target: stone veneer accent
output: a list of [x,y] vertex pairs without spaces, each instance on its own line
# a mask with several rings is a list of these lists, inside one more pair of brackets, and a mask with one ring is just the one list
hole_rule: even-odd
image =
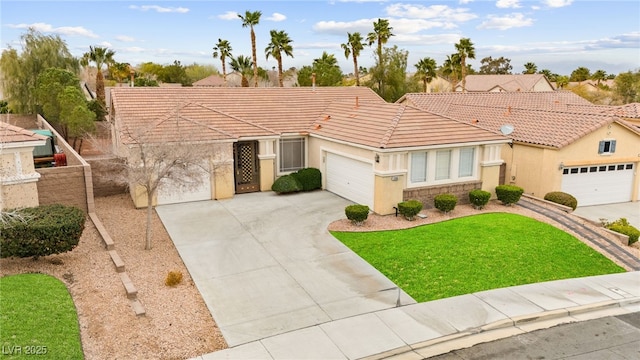
[[458,204],[470,204],[468,195],[469,191],[482,188],[482,181],[478,180],[479,181],[473,181],[461,183],[438,185],[425,187],[405,189],[403,193],[403,199],[404,201],[412,199],[420,200],[423,204],[423,209],[430,209],[434,208],[434,199],[437,194],[450,193],[456,195],[458,199]]

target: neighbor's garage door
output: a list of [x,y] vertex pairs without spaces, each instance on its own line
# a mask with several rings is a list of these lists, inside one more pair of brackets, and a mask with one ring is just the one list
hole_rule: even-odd
[[195,173],[198,180],[194,180],[190,183],[182,184],[167,180],[163,180],[158,188],[157,199],[158,206],[159,205],[207,200],[211,200],[212,196],[210,174],[200,166],[194,166],[189,170]]
[[372,164],[331,153],[327,153],[326,160],[326,190],[332,192],[356,203],[366,205],[373,209],[374,177]]
[[578,201],[578,206],[584,206],[631,201],[633,181],[634,163],[625,163],[623,164],[611,164],[594,166],[572,167],[563,169],[562,187],[562,191],[573,195]]

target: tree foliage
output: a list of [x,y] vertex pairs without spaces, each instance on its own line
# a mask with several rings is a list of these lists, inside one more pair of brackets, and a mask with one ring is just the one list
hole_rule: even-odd
[[234,71],[236,71],[240,73],[242,77],[241,83],[242,87],[249,87],[249,83],[248,78],[250,76],[253,63],[249,56],[239,55],[239,56],[231,58],[230,65]]
[[2,88],[10,109],[15,113],[34,114],[39,111],[36,96],[33,90],[37,85],[37,78],[43,71],[49,68],[58,68],[67,70],[73,73],[77,73],[79,69],[79,62],[69,51],[65,42],[58,36],[44,35],[30,27],[27,33],[21,36],[22,49],[21,53],[10,47],[3,51],[0,60],[0,71],[2,75]]
[[350,54],[352,56],[354,67],[354,74],[356,78],[356,86],[360,86],[360,73],[358,65],[358,57],[360,56],[360,52],[365,48],[363,47],[367,45],[359,32],[352,33],[347,33],[348,37],[347,43],[340,44],[343,50],[344,50],[345,58],[349,58]]
[[640,102],[640,69],[638,69],[633,72],[629,71],[624,73],[620,73],[614,80],[615,83],[614,92],[616,96],[622,104],[624,104],[636,102]]
[[535,63],[531,62],[528,62],[524,64],[524,66],[525,70],[523,70],[522,74],[535,74],[537,71],[537,66]]
[[437,76],[436,71],[437,65],[435,60],[429,57],[424,57],[426,58],[420,59],[418,63],[414,65],[417,71],[416,70],[415,76],[423,82],[423,92],[427,92],[428,88],[428,84],[430,84],[433,79]]
[[284,31],[271,30],[270,33],[271,38],[269,43],[265,49],[265,53],[267,60],[271,56],[275,58],[277,62],[278,66],[278,79],[279,87],[283,87],[283,77],[282,54],[284,54],[290,57],[293,57],[293,47],[291,46],[292,40],[290,39],[288,34]]
[[343,78],[343,74],[338,64],[337,60],[333,54],[329,54],[325,51],[320,58],[314,59],[312,66],[303,66],[298,73],[298,84],[301,86],[311,86],[313,74],[316,76],[316,86],[336,86],[340,84]]
[[510,63],[511,59],[502,57],[494,59],[490,56],[482,59],[480,68],[478,72],[480,74],[497,74],[502,75],[511,74],[512,66]]
[[186,83],[191,84],[205,78],[211,75],[218,73],[217,69],[212,65],[204,65],[193,63],[194,64],[187,65],[184,69],[188,82]]
[[256,11],[252,12],[247,10],[244,16],[239,14],[238,13],[238,17],[242,20],[242,27],[250,27],[250,35],[252,51],[252,61],[254,82],[254,86],[257,87],[258,85],[258,71],[257,58],[256,41],[256,37],[254,29],[254,26],[258,25],[262,14],[260,11]]
[[[408,92],[419,92],[420,86],[414,81],[407,78],[407,65],[408,51],[400,49],[395,45],[391,48],[385,48],[382,59],[381,66],[374,67],[371,71],[371,79],[367,82],[367,86],[371,87],[375,91],[384,99],[389,102],[394,102]],[[377,86],[382,83],[383,89]]]
[[475,59],[475,49],[474,45],[469,38],[461,38],[459,42],[455,44],[455,48],[459,56],[461,72],[462,84],[462,90],[465,91],[466,89],[466,82],[467,68],[466,59]]
[[[95,65],[97,70],[96,77],[96,98],[99,104],[106,109],[106,99],[104,86],[104,76],[102,72],[102,65],[107,65],[108,69],[115,61],[114,59],[115,51],[109,49],[105,47],[96,47],[90,46],[90,51],[84,54],[81,60],[81,64],[84,66],[88,66],[92,61]],[[99,120],[104,120],[104,118],[100,118]]]
[[579,82],[588,80],[591,76],[590,71],[588,68],[584,67],[579,67],[572,71],[572,72],[570,76],[569,81],[574,82]]
[[212,55],[214,59],[220,58],[222,67],[223,78],[225,86],[227,86],[226,71],[226,59],[232,57],[232,46],[228,40],[224,40],[219,38],[217,44],[213,47],[213,51]]
[[192,82],[187,75],[185,67],[178,60],[174,60],[174,64],[162,67],[158,75],[158,80],[164,83],[178,83],[184,86],[191,86]]

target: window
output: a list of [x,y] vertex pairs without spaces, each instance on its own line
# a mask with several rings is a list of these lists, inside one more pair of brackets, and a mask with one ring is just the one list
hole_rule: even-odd
[[279,146],[279,172],[291,172],[296,171],[305,167],[305,138],[286,138],[284,139],[280,139]]
[[450,177],[451,150],[441,150],[436,152],[436,163],[435,176],[435,180],[440,180],[449,179]]
[[412,183],[427,182],[427,158],[428,152],[417,152],[411,154],[411,179],[410,177]]
[[616,145],[616,140],[604,140],[599,142],[599,145],[598,154],[610,154],[615,153]]
[[473,175],[474,165],[474,160],[475,148],[461,148],[460,151],[459,168],[459,172],[458,177],[468,177]]

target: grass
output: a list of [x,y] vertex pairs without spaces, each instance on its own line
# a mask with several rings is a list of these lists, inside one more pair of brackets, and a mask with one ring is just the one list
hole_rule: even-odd
[[332,234],[389,278],[417,301],[421,302],[498,288],[554,280],[623,272],[625,270],[571,235],[548,224],[520,215],[501,213],[490,213],[451,220],[404,230],[372,232],[333,232]]
[[1,347],[0,357],[14,359],[40,358],[45,359],[83,359],[83,355],[76,309],[69,293],[64,284],[56,278],[42,274],[19,274],[0,278],[0,339]]

